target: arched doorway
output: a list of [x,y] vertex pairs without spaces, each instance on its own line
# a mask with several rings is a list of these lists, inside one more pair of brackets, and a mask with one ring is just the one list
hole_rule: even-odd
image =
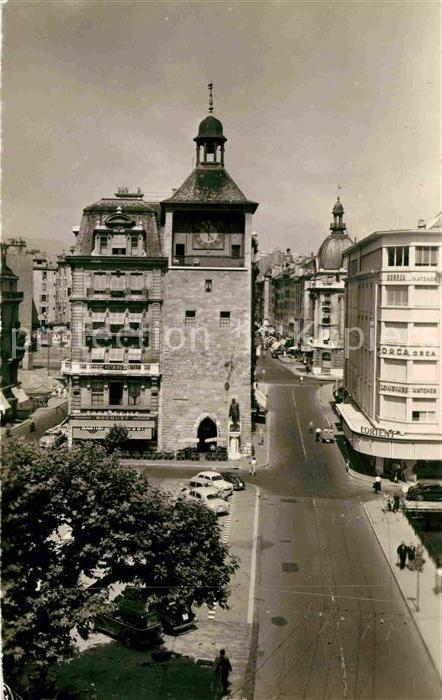
[[[216,441],[213,441],[213,438],[217,438],[217,427],[215,422],[209,417],[205,417],[200,423],[198,427],[197,436],[199,441],[197,447],[199,452],[206,452],[212,444],[216,446]],[[207,442],[208,439],[211,442]]]

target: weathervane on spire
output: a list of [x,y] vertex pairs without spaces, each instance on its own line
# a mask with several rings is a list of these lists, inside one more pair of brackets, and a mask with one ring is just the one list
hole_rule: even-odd
[[213,84],[212,82],[208,84],[209,94],[209,105],[208,110],[211,115],[213,112]]
[[338,191],[338,195],[337,198],[339,202],[340,200],[340,192],[342,188],[340,184],[338,184],[337,187]]

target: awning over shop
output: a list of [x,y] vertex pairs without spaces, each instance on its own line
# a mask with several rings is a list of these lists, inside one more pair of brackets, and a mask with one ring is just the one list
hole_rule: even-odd
[[11,405],[8,401],[4,395],[2,391],[0,391],[0,413],[4,415],[7,411],[11,409]]
[[17,399],[19,405],[23,404],[31,400],[30,399],[30,398],[22,388],[23,387],[21,387],[16,386],[11,388],[12,393]]
[[155,422],[151,420],[147,421],[111,418],[103,420],[96,419],[96,420],[83,421],[78,425],[74,424],[78,421],[71,420],[73,439],[96,440],[103,440],[107,435],[111,427],[117,424],[125,427],[128,431],[128,438],[139,440],[151,440],[153,436],[153,432],[155,428]]

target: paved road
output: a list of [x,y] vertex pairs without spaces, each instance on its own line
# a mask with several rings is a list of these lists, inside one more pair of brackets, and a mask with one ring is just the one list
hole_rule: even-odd
[[428,700],[441,697],[438,678],[361,506],[361,501],[372,498],[369,485],[355,485],[348,479],[337,446],[315,442],[307,429],[308,422],[323,423],[316,397],[317,383],[307,377],[303,383],[277,361],[266,359],[262,366],[268,384],[271,468],[256,477],[262,491],[260,529],[261,539],[257,614],[259,629],[256,665],[255,700],[361,698],[373,700],[391,698]]

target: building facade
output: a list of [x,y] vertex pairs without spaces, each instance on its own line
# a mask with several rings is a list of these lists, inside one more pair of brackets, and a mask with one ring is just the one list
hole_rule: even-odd
[[158,423],[160,376],[159,366],[162,336],[161,315],[165,261],[162,256],[159,226],[159,205],[144,202],[142,192],[130,193],[125,188],[115,194],[114,198],[103,199],[85,208],[79,229],[74,229],[76,244],[72,255],[66,257],[72,273],[71,316],[71,359],[63,364],[62,370],[69,380],[69,443],[89,439],[103,439],[113,424],[125,427],[132,445],[148,446],[156,443]]
[[35,252],[33,260],[33,294],[39,325],[42,327],[52,327],[56,321],[56,299],[57,277],[57,260],[55,256],[49,256],[43,252]]
[[212,443],[228,448],[231,457],[239,456],[239,450],[246,452],[251,450],[251,391],[252,313],[251,300],[252,268],[252,216],[258,205],[245,197],[224,167],[224,151],[226,139],[221,122],[211,114],[200,123],[196,139],[196,167],[171,198],[162,202],[164,252],[168,260],[168,271],[165,278],[163,319],[164,331],[161,366],[162,370],[159,443],[162,449],[176,449],[178,435],[183,444],[197,444],[203,451]]
[[55,285],[55,325],[62,326],[68,328],[70,327],[70,301],[72,281],[71,268],[65,256],[62,255],[57,257],[57,265]]
[[440,463],[442,452],[442,414],[440,405],[442,384],[440,353],[441,349],[441,270],[441,216],[427,225],[421,224],[417,229],[376,232],[349,248],[344,254],[348,269],[346,308],[345,388],[349,398],[339,406],[346,435],[353,447],[379,472],[390,473],[398,462],[410,477],[418,473],[421,462]]
[[20,331],[19,312],[19,306],[23,298],[23,293],[17,290],[18,281],[17,277],[7,264],[6,257],[7,246],[2,243],[0,253],[0,331],[0,417],[2,422],[14,419],[21,404],[27,402],[28,398],[18,383],[18,366],[24,352],[24,333]]

